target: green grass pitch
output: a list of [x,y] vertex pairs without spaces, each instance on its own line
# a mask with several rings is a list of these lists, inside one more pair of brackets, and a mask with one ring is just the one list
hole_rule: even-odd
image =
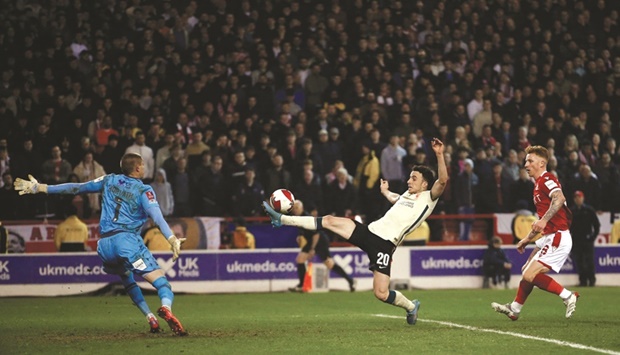
[[[620,288],[575,288],[582,294],[572,319],[564,319],[565,308],[559,297],[535,289],[526,304],[519,320],[514,322],[492,310],[490,302],[507,302],[513,299],[515,290],[419,290],[403,291],[407,297],[421,299],[420,317],[417,326],[406,325],[404,310],[376,301],[371,292],[307,294],[274,293],[256,294],[176,295],[174,311],[191,335],[187,337],[174,337],[164,322],[164,334],[150,334],[145,319],[126,296],[35,298],[12,298],[0,299],[2,319],[0,323],[0,354],[140,354],[288,354],[292,353],[343,354],[591,354],[597,353],[620,354]],[[157,296],[147,296],[147,300],[154,311],[159,305]]]

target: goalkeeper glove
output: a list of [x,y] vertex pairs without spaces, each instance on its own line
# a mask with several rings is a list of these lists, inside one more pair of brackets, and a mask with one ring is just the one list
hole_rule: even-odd
[[180,252],[182,242],[183,244],[186,240],[186,238],[177,238],[176,236],[172,235],[167,239],[171,247],[173,254],[173,261],[175,261],[178,259]]
[[25,180],[20,178],[17,178],[14,183],[14,190],[19,191],[19,195],[30,194],[35,194],[41,192],[47,193],[47,188],[48,188],[47,184],[40,184],[33,176],[29,174],[28,176],[29,180]]

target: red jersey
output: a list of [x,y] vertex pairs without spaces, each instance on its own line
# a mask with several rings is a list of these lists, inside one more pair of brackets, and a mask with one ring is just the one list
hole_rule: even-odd
[[[533,193],[534,197],[534,201],[539,219],[542,218],[549,208],[551,203],[551,194],[557,190],[563,189],[555,176],[546,171],[536,180]],[[547,234],[554,233],[561,230],[569,230],[572,219],[572,213],[565,203],[562,208],[549,220],[542,234]]]

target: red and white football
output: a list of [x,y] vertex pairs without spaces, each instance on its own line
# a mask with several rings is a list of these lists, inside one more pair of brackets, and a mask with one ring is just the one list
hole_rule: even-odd
[[269,198],[269,202],[272,208],[277,211],[284,214],[290,214],[292,210],[295,200],[294,196],[289,190],[285,189],[278,189],[273,192]]

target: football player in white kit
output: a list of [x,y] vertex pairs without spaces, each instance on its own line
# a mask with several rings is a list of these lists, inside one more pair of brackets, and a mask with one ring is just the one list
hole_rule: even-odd
[[376,298],[386,303],[405,309],[408,324],[414,325],[417,320],[420,304],[419,300],[409,300],[398,290],[389,290],[392,256],[396,248],[407,234],[416,228],[431,214],[449,179],[444,158],[444,145],[438,138],[433,138],[431,142],[432,148],[436,155],[438,163],[438,179],[428,166],[414,166],[407,182],[408,190],[401,194],[390,192],[388,182],[381,179],[380,191],[393,204],[383,217],[367,225],[362,224],[351,219],[329,215],[321,217],[283,215],[273,210],[267,202],[263,202],[264,209],[270,217],[273,227],[279,227],[285,225],[295,226],[310,230],[327,229],[339,235],[366,252],[370,260],[370,268],[373,272],[373,290]]

